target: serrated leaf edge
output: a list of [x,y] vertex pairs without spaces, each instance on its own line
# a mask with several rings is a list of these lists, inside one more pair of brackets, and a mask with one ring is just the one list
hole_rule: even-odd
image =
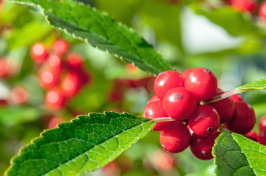
[[[64,122],[57,125],[56,128],[50,129],[46,129],[41,132],[39,137],[32,139],[30,143],[25,145],[21,147],[16,155],[12,157],[10,161],[10,165],[6,171],[5,170],[4,176],[7,176],[7,174],[12,167],[14,163],[13,162],[14,158],[15,158],[21,154],[22,150],[30,145],[34,144],[36,140],[40,140],[38,139],[43,138],[43,134],[47,132],[48,131],[57,130],[55,129],[61,128],[62,123],[63,124],[66,124],[73,123],[74,120],[80,119],[79,117],[83,115],[80,115],[68,122]],[[155,121],[150,119],[146,119],[148,120],[144,122],[141,124],[153,121],[154,123],[147,131],[148,132],[152,130],[155,123]],[[106,115],[106,113],[111,112],[113,111],[105,111],[102,113],[88,113],[88,117],[89,116],[92,114],[102,114]],[[132,116],[132,114],[124,112],[122,113],[117,113],[120,114],[127,114]],[[132,143],[133,144],[137,142],[140,138],[138,136],[137,140]],[[79,155],[71,159],[72,160],[81,155],[80,153]],[[105,141],[96,145],[97,146],[105,142]],[[97,165],[96,169],[102,168],[98,166]],[[129,148],[127,148],[123,150],[123,152],[128,149]],[[134,117],[138,118],[140,117],[136,116]],[[67,163],[65,162],[66,163],[61,163],[63,164]],[[55,167],[53,170],[56,169]],[[137,126],[132,127],[133,128]],[[45,173],[46,174],[49,172]],[[131,129],[130,127],[129,129]],[[121,134],[120,132],[119,134]],[[81,172],[80,174],[82,174]]]

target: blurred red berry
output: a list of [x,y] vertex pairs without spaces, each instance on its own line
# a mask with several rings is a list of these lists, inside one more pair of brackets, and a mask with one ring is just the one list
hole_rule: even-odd
[[66,100],[64,96],[64,95],[61,90],[57,88],[52,88],[54,89],[49,90],[46,95],[45,98],[45,102],[47,107],[53,110],[57,110],[63,108],[65,106]]
[[58,39],[58,41],[57,39],[53,45],[53,51],[58,54],[62,55],[67,53],[68,52],[70,48],[70,44],[68,43],[69,42],[63,39]]
[[175,163],[176,165],[175,159],[173,155],[162,150],[157,150],[153,156],[153,160],[156,168],[161,172],[169,172],[173,170],[174,168],[175,170]]
[[120,172],[120,170],[118,166],[115,161],[111,161],[111,162],[104,166],[101,170],[104,176],[118,176]]
[[49,66],[55,69],[60,69],[61,71],[63,64],[63,62],[61,56],[54,54],[53,54],[48,57],[48,61],[47,62]]
[[47,66],[49,67],[47,67],[42,70],[41,71],[39,75],[39,81],[42,88],[47,89],[57,86],[59,84],[61,71],[60,69],[55,69],[51,67]]
[[31,51],[30,51],[32,59],[36,62],[42,62],[46,60],[47,60],[48,56],[49,56],[49,52],[45,45],[41,43],[36,43],[31,47]]
[[264,116],[260,119],[259,128],[260,130],[262,127],[266,127],[266,115]]
[[235,9],[242,12],[246,11],[251,13],[255,11],[257,3],[257,0],[231,0],[231,6]]
[[257,139],[258,142],[263,145],[266,145],[266,126],[263,126],[263,127],[259,129],[259,133]]
[[29,95],[27,91],[24,87],[20,86],[16,86],[18,87],[13,88],[10,94],[10,96],[12,103],[19,105],[25,104],[27,101],[29,97]]
[[8,62],[6,58],[0,58],[0,78],[4,78],[8,76],[9,74]]
[[67,63],[67,67],[71,69],[72,68],[78,68],[78,69],[82,67],[83,61],[83,59],[81,55],[77,53],[72,53],[68,54],[66,62]]
[[62,93],[63,93],[65,97],[70,98],[74,97],[79,91],[81,87],[81,84],[79,76],[76,72],[68,72],[68,73],[62,81],[61,86]]
[[259,10],[259,16],[261,20],[266,21],[266,1],[265,1],[260,5]]
[[48,126],[49,129],[56,128],[58,124],[62,123],[65,121],[60,117],[54,117],[49,121]]

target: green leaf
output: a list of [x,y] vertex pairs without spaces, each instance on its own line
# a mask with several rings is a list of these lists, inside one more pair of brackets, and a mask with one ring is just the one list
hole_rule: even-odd
[[73,37],[83,40],[89,43],[93,46],[105,51],[105,50],[114,55],[116,55],[123,59],[127,62],[131,63],[143,70],[154,74],[158,74],[163,71],[172,69],[168,62],[159,54],[155,51],[153,47],[149,44],[134,31],[121,24],[114,21],[111,17],[84,4],[72,1],[32,0],[5,0],[9,2],[35,7],[35,9],[40,8],[43,13],[52,26],[73,35]]
[[252,16],[245,13],[239,12],[230,7],[226,7],[217,9],[212,9],[205,4],[201,3],[195,3],[191,5],[192,10],[193,9],[196,14],[205,16],[207,18],[214,23],[222,27],[230,34],[235,36],[244,35],[254,35],[258,30],[253,21]]
[[39,110],[35,108],[31,108],[24,106],[14,106],[10,107],[1,107],[0,110],[0,124],[4,124],[6,126],[15,125],[19,124],[24,123],[35,121],[40,117],[40,110]]
[[263,79],[249,83],[240,87],[239,87],[236,89],[234,89],[242,92],[252,90],[261,90],[266,89],[266,78]]
[[35,139],[32,143],[22,148],[17,156],[12,159],[10,168],[4,173],[8,176],[30,176],[44,175],[48,176],[77,175],[88,172],[93,171],[102,167],[106,164],[113,160],[141,138],[143,138],[154,126],[155,122],[144,118],[138,117],[128,114],[122,114],[110,112],[103,113],[92,113],[88,115],[79,116],[71,122],[60,124],[58,128],[44,131],[39,138]]
[[239,176],[247,176],[258,175],[256,176],[266,175],[266,146],[264,146],[239,134],[226,132],[220,135],[216,140],[213,151],[214,157],[215,157],[216,171],[217,176],[232,176],[230,175]]

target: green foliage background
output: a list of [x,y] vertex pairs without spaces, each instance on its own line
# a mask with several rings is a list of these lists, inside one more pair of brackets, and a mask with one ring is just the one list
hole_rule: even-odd
[[[101,112],[110,108],[141,115],[146,103],[153,94],[143,89],[131,89],[124,92],[125,97],[123,103],[109,103],[107,97],[115,78],[141,78],[151,75],[141,71],[135,75],[128,73],[125,67],[125,62],[103,51],[99,51],[87,44],[51,27],[45,20],[41,14],[34,12],[31,8],[2,2],[0,9],[0,56],[6,56],[17,61],[20,71],[18,75],[7,80],[0,81],[10,89],[17,84],[25,85],[31,94],[28,105],[20,106],[0,107],[0,160],[0,174],[8,168],[11,157],[15,155],[20,147],[30,142],[32,138],[38,137],[40,132],[47,128],[47,121],[46,116],[55,115],[61,115],[67,122],[77,114],[86,114],[90,112]],[[219,79],[221,87],[227,90],[232,89],[244,84],[266,77],[265,46],[266,35],[265,31],[266,25],[247,14],[238,12],[216,0],[210,0],[205,3],[195,0],[185,1],[178,4],[171,4],[166,0],[107,0],[77,0],[95,7],[101,11],[105,11],[116,20],[135,30],[160,52],[175,69],[180,72],[192,67],[206,67],[213,71]],[[71,51],[82,53],[85,60],[85,67],[93,74],[93,83],[82,89],[78,96],[73,99],[68,107],[59,113],[51,112],[44,108],[43,102],[44,92],[39,86],[33,64],[29,54],[29,47],[36,42],[43,42],[51,46],[57,36],[61,36],[69,40],[72,46]],[[147,137],[134,145],[118,159],[118,163],[128,162],[132,164],[130,171],[121,170],[121,175],[165,175],[153,165],[153,154],[161,148],[157,132],[150,132]],[[237,44],[231,46],[219,45],[198,51],[188,41],[187,34],[188,28],[183,27],[189,23],[191,13],[196,18],[203,18],[216,27],[216,31],[221,31],[233,41],[238,40]],[[197,176],[213,175],[214,168],[213,161],[200,161],[194,157],[189,150],[175,156],[177,162],[176,170],[171,171],[170,175],[182,175]],[[246,92],[243,98],[254,107],[258,121],[266,112],[266,91]],[[145,164],[146,160],[152,167],[148,168]],[[209,44],[201,41],[203,46]]]

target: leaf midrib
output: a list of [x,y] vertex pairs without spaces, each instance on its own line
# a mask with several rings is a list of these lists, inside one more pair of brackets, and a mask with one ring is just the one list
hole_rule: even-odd
[[[138,126],[142,126],[141,125],[149,122],[151,121],[147,121],[143,123],[142,123],[127,129],[123,131],[122,131],[114,136],[113,136],[102,142],[98,144],[93,146],[92,148],[88,149],[87,150],[72,158],[67,161],[60,164],[56,167],[51,169],[51,170],[48,171],[42,174],[43,175],[44,175],[51,172],[52,171],[58,168],[62,165],[63,165],[72,160],[80,156],[81,155],[86,153],[87,151],[92,149],[104,143],[110,139],[117,136],[118,135],[123,133],[127,130],[133,129],[134,128]],[[55,143],[60,142],[66,141],[72,139],[78,139],[76,138],[68,138],[70,139],[55,142]],[[49,161],[54,162],[54,161],[49,160]],[[86,140],[85,142],[87,142]]]

